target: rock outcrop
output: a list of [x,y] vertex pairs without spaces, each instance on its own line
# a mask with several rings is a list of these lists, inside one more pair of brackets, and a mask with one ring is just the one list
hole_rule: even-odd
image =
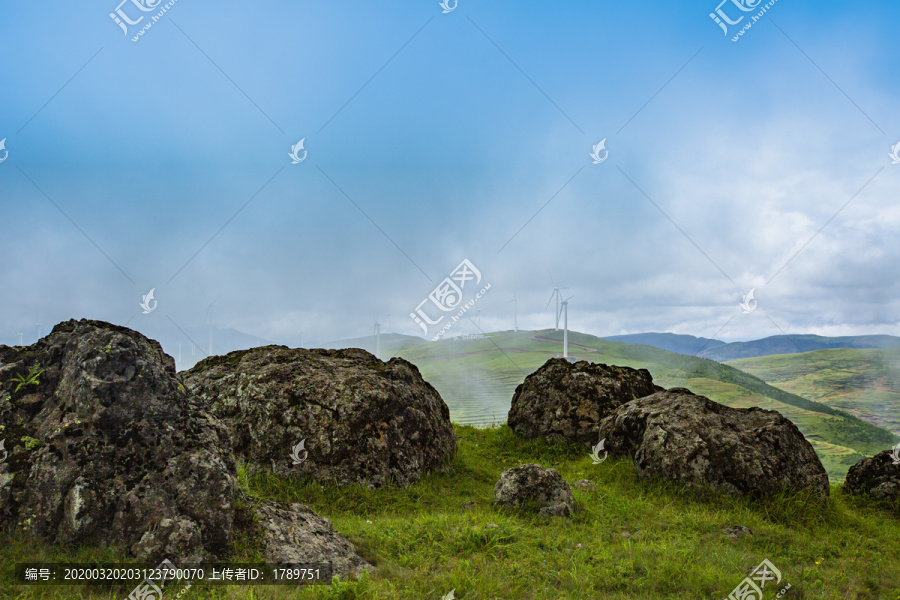
[[[235,532],[236,498],[235,465],[224,424],[205,411],[178,380],[174,362],[157,343],[132,330],[98,321],[73,320],[56,325],[50,334],[30,347],[0,347],[0,438],[6,447],[0,453],[0,526],[3,530],[34,533],[48,540],[79,545],[106,545],[150,563],[165,559],[186,563],[227,557]],[[308,509],[289,508],[297,517],[264,509],[245,521],[311,519]],[[361,561],[335,533],[334,549],[350,568]],[[295,527],[289,539],[298,545],[303,532]]]
[[391,483],[402,488],[420,479],[426,472],[442,468],[455,452],[455,439],[447,407],[436,390],[423,380],[415,365],[396,357],[385,363],[364,350],[289,349],[283,346],[265,346],[205,359],[183,374],[183,382],[204,407],[224,422],[230,433],[230,444],[238,458],[247,462],[255,469],[271,469],[281,476],[309,477],[313,480],[340,484],[359,484],[376,487]]
[[628,401],[655,393],[664,389],[653,384],[649,371],[582,361],[571,363],[565,359],[553,358],[527,377],[515,390],[507,422],[511,429],[519,435],[528,438],[542,437],[555,441],[592,445],[600,441],[597,435],[600,422],[614,409]]
[[807,490],[826,498],[829,493],[828,476],[812,447],[793,423],[775,411],[758,408],[738,409],[727,407],[683,388],[672,388],[625,404],[614,410],[600,425],[600,437],[605,439],[605,447],[612,456],[630,455],[642,478],[668,480],[684,484],[714,488],[738,495],[758,496],[784,490]]
[[859,494],[867,494],[879,500],[890,502],[900,502],[900,463],[895,462],[891,451],[885,450],[872,457],[864,458],[849,468],[842,490],[846,493]]
[[576,511],[574,496],[570,487],[555,469],[547,469],[535,464],[526,464],[514,467],[502,473],[494,488],[494,504],[505,507],[533,509],[545,516],[569,516]]

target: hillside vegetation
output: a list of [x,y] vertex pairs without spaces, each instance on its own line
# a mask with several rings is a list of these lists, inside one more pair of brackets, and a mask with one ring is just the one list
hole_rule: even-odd
[[786,391],[833,408],[840,409],[896,434],[900,433],[900,348],[876,349],[859,349],[841,348],[794,354],[741,359],[727,363]]
[[[674,353],[644,345],[608,341],[591,335],[569,332],[570,356],[576,359],[648,369],[657,383],[665,387],[685,387],[726,405],[741,408],[753,406],[776,410],[794,422],[813,445],[832,479],[841,480],[849,467],[863,457],[888,448],[900,440],[896,435],[834,407],[812,401],[769,384],[753,375],[714,361]],[[478,340],[448,340],[425,344],[419,343],[406,347],[396,338],[397,345],[382,354],[403,357],[417,365],[425,379],[434,385],[450,408],[452,421],[461,424],[505,423],[516,386],[548,359],[561,353],[562,331],[544,330],[535,332],[497,332]]]

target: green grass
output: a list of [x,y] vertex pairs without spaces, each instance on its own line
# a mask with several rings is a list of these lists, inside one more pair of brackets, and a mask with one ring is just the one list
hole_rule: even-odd
[[[507,427],[480,429],[456,425],[457,451],[446,472],[429,475],[407,489],[321,486],[280,479],[268,474],[250,475],[243,466],[239,471],[239,485],[259,497],[306,504],[333,524],[379,572],[332,585],[307,588],[267,587],[193,587],[181,599],[437,600],[455,588],[455,597],[463,600],[670,599],[723,598],[766,557],[783,573],[782,585],[792,584],[785,598],[816,600],[900,599],[900,513],[866,499],[842,495],[835,484],[828,505],[800,496],[783,496],[763,501],[744,500],[640,481],[630,461],[610,459],[593,466],[585,448],[517,438]],[[558,470],[566,480],[589,479],[598,485],[592,492],[573,488],[580,509],[573,518],[547,518],[493,507],[493,486],[503,470],[529,461]],[[131,589],[9,586],[14,561],[114,561],[115,554],[100,550],[71,550],[20,537],[0,536],[0,597],[24,600],[73,598],[124,599]],[[735,540],[722,536],[722,529],[734,525],[748,526],[754,534]],[[254,556],[254,540],[237,540],[234,559]],[[765,599],[775,598],[775,588],[767,585]]]

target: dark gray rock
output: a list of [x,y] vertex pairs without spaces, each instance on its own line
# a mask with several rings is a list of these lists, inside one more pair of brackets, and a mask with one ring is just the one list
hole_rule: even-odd
[[601,423],[599,435],[606,440],[605,447],[612,456],[631,455],[640,477],[668,480],[684,484],[708,487],[739,495],[757,496],[784,490],[808,490],[823,497],[829,496],[829,481],[825,470],[811,446],[794,424],[775,411],[758,408],[738,409],[727,407],[683,388],[675,388],[634,400],[617,408]]
[[[231,433],[230,443],[237,457],[249,463],[253,469],[272,469],[280,476],[309,477],[317,481],[376,487],[391,483],[402,488],[420,479],[426,472],[443,468],[455,450],[455,438],[446,404],[413,364],[396,357],[385,363],[364,350],[289,349],[283,346],[268,346],[207,358],[182,374],[184,383],[205,408],[225,423]],[[303,440],[305,446],[297,454],[303,460],[297,465],[291,458],[292,449]]]
[[291,504],[247,498],[247,502],[257,516],[256,529],[262,542],[264,558],[268,563],[331,563],[334,574],[345,576],[349,574],[357,575],[363,570],[370,570],[375,568],[357,555],[353,544],[341,537],[333,528],[329,520],[319,516],[303,504]]
[[[885,450],[872,457],[864,458],[849,468],[842,490],[845,493],[869,495],[879,500],[890,502],[900,502],[900,464],[896,464],[891,451]],[[900,503],[896,506],[900,509]]]
[[652,394],[663,389],[653,384],[649,371],[582,361],[572,363],[562,358],[552,358],[528,377],[516,388],[507,421],[511,429],[519,435],[528,438],[542,437],[555,441],[592,445],[599,441],[597,434],[600,421],[614,409],[628,401]]
[[569,486],[555,469],[546,469],[534,464],[527,464],[514,467],[502,473],[494,488],[494,503],[500,506],[511,508],[525,507],[537,509],[542,516],[569,516],[575,512],[576,507],[573,493]]
[[[235,485],[235,466],[225,426],[191,397],[176,375],[174,359],[164,354],[159,344],[130,329],[98,321],[74,320],[57,325],[49,335],[30,347],[0,347],[0,438],[6,447],[0,451],[0,528],[7,532],[28,532],[52,541],[81,545],[109,546],[148,562],[170,559],[179,564],[226,558],[234,535],[258,532],[267,556],[274,558],[315,557],[316,562],[333,562],[335,575],[344,575],[368,566],[327,522],[302,505],[281,505],[244,498],[243,503]],[[36,365],[43,369],[34,384],[19,385]]]
[[[96,321],[70,321],[58,324],[49,335],[28,347],[0,347],[0,438],[5,438],[9,457],[0,467],[0,522],[6,530],[26,531],[51,540],[75,544],[110,544],[151,562],[170,556],[192,561],[220,555],[232,539],[234,464],[225,444],[222,425],[193,402],[176,378],[174,360],[163,352],[159,344],[130,329]],[[25,385],[18,391],[12,377],[26,374],[37,364],[43,369],[37,385]]]

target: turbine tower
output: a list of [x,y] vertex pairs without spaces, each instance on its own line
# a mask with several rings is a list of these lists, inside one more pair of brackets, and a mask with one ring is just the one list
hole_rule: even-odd
[[480,313],[488,309],[476,309],[476,319],[475,317],[476,323],[476,327],[478,328],[479,332],[481,332],[480,321]]
[[380,324],[376,317],[374,324],[375,348],[375,355],[378,359],[380,355]]
[[[222,296],[220,296],[208,304],[207,309],[207,313],[206,317],[209,321],[210,330],[209,331],[209,352],[206,356],[213,356],[213,326],[212,311],[212,307]],[[204,297],[205,301],[207,299],[201,287],[201,293]]]
[[516,293],[514,293],[514,298],[506,303],[514,303],[514,332],[518,332],[517,317],[517,302]]
[[563,349],[563,358],[568,359],[568,327],[567,323],[568,311],[568,303],[570,299],[575,296],[571,296],[561,302],[561,308],[564,313],[564,326]]

